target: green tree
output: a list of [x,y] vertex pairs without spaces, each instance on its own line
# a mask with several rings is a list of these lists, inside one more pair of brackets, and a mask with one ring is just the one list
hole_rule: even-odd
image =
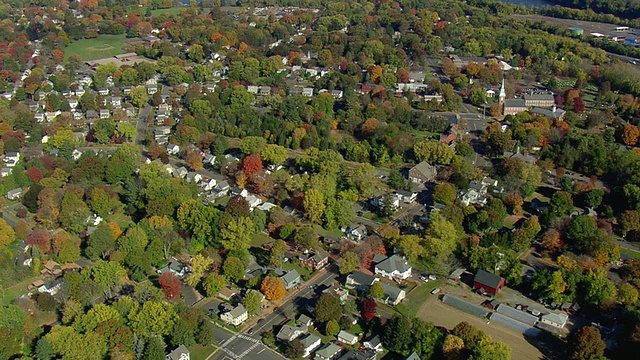
[[134,174],[141,162],[141,155],[138,147],[132,143],[127,143],[122,145],[114,152],[107,165],[106,178],[110,183],[115,184],[119,182],[124,182],[132,178]]
[[444,336],[442,332],[431,323],[418,319],[413,319],[412,324],[412,329],[414,341],[410,347],[410,351],[415,351],[421,358],[428,359],[433,358],[433,357],[443,345],[444,341]]
[[455,157],[455,149],[445,144],[435,140],[429,140],[427,141],[419,142],[414,145],[414,151],[417,161],[426,161],[431,164],[443,165],[447,165],[451,164]]
[[369,295],[374,298],[376,299],[380,299],[384,298],[385,292],[384,294],[384,289],[383,285],[378,282],[377,282],[369,287]]
[[353,272],[359,267],[360,259],[357,254],[351,251],[348,251],[340,258],[339,263],[339,270],[340,274],[345,275],[349,274]]
[[199,44],[192,44],[187,51],[188,57],[193,61],[197,63],[199,63],[204,57],[205,56],[203,47]]
[[246,267],[242,260],[236,257],[230,257],[225,260],[223,267],[223,271],[225,276],[230,280],[237,283],[239,281],[243,279],[245,272]]
[[563,191],[558,191],[553,194],[550,202],[551,206],[551,211],[557,216],[561,216],[570,212],[573,210],[573,200],[570,193]]
[[229,221],[226,226],[226,227],[220,230],[221,244],[226,250],[245,251],[250,248],[251,239],[254,229],[254,223],[247,217],[242,217]]
[[318,299],[315,306],[315,320],[318,322],[326,322],[332,320],[338,320],[342,315],[342,311],[339,299],[334,296],[330,294],[322,294]]
[[94,132],[94,136],[97,141],[102,144],[108,144],[110,141],[112,136],[115,134],[116,124],[114,120],[110,118],[100,119],[96,121],[93,127]]
[[277,165],[283,164],[287,157],[288,156],[286,148],[282,146],[274,144],[270,144],[265,146],[260,153],[260,156],[263,160],[271,163]]
[[616,289],[614,284],[608,279],[604,270],[600,268],[598,268],[587,271],[581,282],[584,289],[583,298],[583,303],[598,305],[611,300],[616,296]]
[[213,263],[213,261],[210,257],[198,254],[194,256],[190,259],[191,267],[191,271],[189,275],[185,278],[185,282],[191,286],[196,287],[200,282],[202,278],[206,272]]
[[310,189],[305,192],[303,203],[305,210],[305,214],[307,218],[313,222],[317,223],[321,223],[323,213],[325,209],[324,198],[321,192],[315,189]]
[[400,248],[402,252],[407,258],[410,263],[415,264],[419,257],[423,256],[426,252],[425,248],[423,247],[421,239],[415,235],[402,235],[397,243]]
[[270,256],[269,261],[272,266],[281,266],[285,253],[288,248],[286,242],[282,240],[275,240],[270,250]]
[[201,345],[206,346],[213,344],[215,344],[215,333],[214,326],[209,320],[204,320],[200,322],[198,329],[196,333],[196,342]]
[[446,205],[451,205],[455,201],[456,197],[456,191],[454,187],[449,183],[442,183],[435,186],[433,194],[433,201],[436,203],[440,203]]
[[158,337],[153,336],[148,338],[144,348],[143,357],[144,360],[161,360],[166,359],[165,351],[163,346],[162,339]]
[[639,294],[637,289],[631,284],[625,282],[620,285],[618,289],[618,299],[622,304],[627,305],[631,305],[637,302]]
[[175,312],[172,305],[154,301],[147,301],[142,306],[139,311],[130,317],[130,324],[135,333],[141,336],[150,337],[159,335],[164,336],[169,334],[178,318],[178,316]]
[[0,218],[0,250],[4,249],[15,240],[15,233],[12,227],[11,227],[7,224],[5,220]]
[[87,250],[86,248],[86,253],[89,257],[94,258],[100,257],[104,259],[114,249],[115,245],[115,238],[113,232],[105,220],[105,222],[100,223],[94,232],[89,236]]
[[590,191],[585,193],[585,203],[591,208],[597,208],[601,204],[603,196],[604,196],[604,191],[600,189],[593,189]]
[[205,279],[203,283],[203,287],[208,297],[216,296],[219,291],[224,287],[226,280],[224,275],[216,273],[210,273]]
[[598,329],[592,326],[586,326],[579,329],[570,336],[568,340],[567,355],[570,360],[583,360],[594,359],[602,357],[606,348],[606,344],[604,342]]
[[384,330],[383,345],[386,349],[405,355],[407,354],[412,342],[411,323],[409,319],[403,316],[394,316],[387,324]]
[[189,347],[196,343],[195,339],[194,328],[184,319],[178,319],[172,329],[171,334],[171,345],[175,347],[182,345]]
[[240,144],[239,145],[240,149],[244,154],[249,155],[259,153],[266,147],[266,139],[262,137],[254,136],[247,136],[240,140]]
[[481,106],[485,104],[487,99],[486,98],[486,91],[484,88],[480,87],[474,87],[471,91],[469,95],[469,99],[473,104],[477,106]]
[[114,291],[118,291],[126,274],[126,270],[122,266],[117,263],[109,261],[98,260],[94,266],[90,268],[90,275],[93,281],[101,287],[106,294],[110,297]]
[[116,132],[115,134],[120,137],[124,137],[129,141],[134,141],[138,135],[138,131],[136,125],[134,125],[134,123],[127,121],[119,121],[116,127]]
[[120,81],[123,85],[130,86],[136,85],[140,83],[140,78],[139,74],[137,70],[131,67],[129,67],[123,71]]
[[248,291],[242,301],[244,306],[247,310],[249,314],[253,315],[259,312],[263,296],[260,292],[256,291]]
[[138,87],[133,87],[130,91],[130,95],[131,101],[135,106],[140,108],[147,104],[149,100],[148,93],[146,88],[142,86],[136,86]]
[[340,331],[340,327],[337,321],[335,320],[330,320],[326,323],[325,328],[325,334],[328,336],[336,336]]

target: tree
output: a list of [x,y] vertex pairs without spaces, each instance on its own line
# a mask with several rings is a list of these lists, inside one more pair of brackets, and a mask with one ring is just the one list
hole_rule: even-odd
[[318,322],[326,322],[330,320],[338,320],[342,315],[342,311],[339,299],[331,294],[322,294],[318,299],[315,306],[315,320]]
[[436,203],[440,203],[446,205],[450,205],[453,203],[457,196],[455,188],[449,183],[442,183],[435,186],[433,194],[433,201]]
[[288,247],[285,241],[277,239],[279,240],[275,240],[270,250],[270,256],[269,261],[272,266],[281,266],[282,261],[285,253]]
[[251,290],[253,291],[248,291],[242,301],[244,306],[247,310],[249,314],[253,315],[258,313],[260,309],[261,304],[263,295],[257,291]]
[[174,310],[172,305],[154,301],[147,301],[142,306],[138,312],[130,316],[130,323],[133,331],[141,336],[149,337],[161,335],[162,336],[168,335],[171,331],[178,317]]
[[165,272],[160,276],[159,283],[161,288],[165,295],[166,299],[172,299],[179,296],[181,289],[181,282],[179,278],[174,274],[170,272]]
[[189,58],[193,61],[197,63],[201,61],[204,57],[205,56],[203,47],[199,44],[192,44],[187,51]]
[[[46,229],[42,228],[36,228],[27,238],[27,244],[33,246],[37,246],[42,252],[47,253],[51,248],[51,237],[49,233]],[[14,236],[11,238],[15,238],[15,234]],[[11,235],[11,233],[8,234]]]
[[5,220],[0,218],[0,250],[3,250],[5,248],[15,240],[16,236],[16,235],[13,229],[7,224]]
[[349,274],[355,271],[358,267],[360,260],[357,254],[351,251],[347,251],[339,260],[339,270],[340,274],[345,275]]
[[434,355],[442,346],[444,338],[442,332],[431,323],[416,319],[412,320],[412,329],[414,340],[409,351],[414,351],[422,358],[428,359],[433,357]]
[[633,146],[637,144],[640,136],[640,131],[637,126],[627,123],[624,127],[621,137],[624,143],[629,146]]
[[384,288],[382,284],[378,282],[377,282],[370,286],[369,291],[369,295],[374,298],[377,299],[381,299],[383,298],[385,294],[384,292]]
[[203,287],[208,297],[216,296],[219,291],[224,287],[225,283],[225,276],[221,274],[215,273],[210,273],[203,282]]
[[263,168],[262,160],[258,154],[253,154],[246,156],[243,160],[243,169],[244,173],[247,177],[251,177],[251,176],[256,174],[262,172]]
[[236,251],[246,251],[250,246],[252,233],[253,235],[254,226],[253,222],[247,217],[240,217],[242,218],[233,219],[227,223],[226,227],[220,230],[221,245],[227,250]]
[[484,88],[480,87],[474,87],[471,91],[469,95],[469,101],[473,104],[477,106],[481,106],[485,104],[487,99],[486,98],[486,91]]
[[388,323],[384,330],[383,345],[386,349],[405,355],[407,353],[412,341],[411,327],[411,323],[409,319],[403,316],[399,316],[395,315]]
[[598,305],[611,300],[615,297],[616,293],[615,285],[608,279],[605,271],[601,268],[597,268],[587,271],[582,280],[583,294],[584,299],[583,300],[584,303]]
[[212,264],[213,260],[209,257],[201,254],[197,254],[190,259],[191,265],[191,271],[189,275],[185,278],[185,282],[191,286],[196,287],[200,283],[201,279]]
[[597,208],[601,204],[603,196],[604,196],[604,191],[600,189],[592,189],[592,190],[586,193],[585,194],[585,203],[591,208]]
[[304,196],[303,203],[306,217],[313,222],[320,224],[322,220],[322,216],[325,209],[324,198],[321,192],[315,189],[310,189],[306,191]]
[[596,233],[597,229],[596,221],[593,217],[586,215],[580,215],[573,218],[569,224],[566,234],[567,238],[577,244],[584,243],[587,239],[591,237]]
[[195,338],[197,343],[203,346],[207,346],[215,343],[215,336],[214,325],[210,321],[206,320],[202,320],[199,324],[198,330],[197,330]]
[[110,298],[113,292],[119,290],[123,279],[126,275],[126,271],[119,263],[108,261],[98,260],[94,266],[90,268],[91,279],[98,285],[99,285],[107,296]]
[[297,338],[292,341],[289,342],[286,348],[285,354],[287,358],[291,359],[295,359],[300,358],[304,355],[304,347],[300,339]]
[[94,258],[102,257],[104,259],[112,251],[115,246],[115,238],[113,232],[106,222],[101,222],[98,226],[96,230],[89,236],[88,242],[88,246],[86,250],[86,253],[89,257]]
[[444,340],[442,351],[445,359],[448,360],[458,360],[462,359],[462,352],[465,346],[464,341],[459,337],[452,334],[448,334]]
[[114,152],[107,165],[106,176],[107,181],[113,184],[120,182],[124,182],[132,178],[135,172],[138,168],[141,161],[141,157],[139,149],[134,143],[126,143],[122,145]]
[[285,293],[284,283],[280,278],[272,276],[266,276],[263,280],[261,284],[261,291],[265,296],[268,300],[273,301],[278,300],[284,297]]
[[619,286],[618,291],[618,299],[622,304],[627,305],[631,305],[637,302],[639,294],[637,289],[632,285],[626,282]]
[[162,343],[162,339],[155,336],[151,336],[147,341],[144,348],[144,353],[143,360],[162,360],[166,358],[165,351]]
[[400,248],[405,256],[406,256],[408,261],[414,265],[418,258],[425,254],[426,252],[425,248],[422,245],[422,239],[415,235],[402,235],[397,243]]
[[191,346],[195,344],[194,328],[184,319],[180,319],[176,321],[171,332],[171,344],[175,347],[180,345]]
[[336,336],[340,331],[341,330],[339,325],[337,321],[335,320],[329,320],[325,325],[325,334],[328,336]]
[[260,156],[263,160],[271,163],[277,165],[283,164],[287,157],[287,150],[282,146],[274,144],[269,144],[260,152]]
[[553,194],[550,202],[551,206],[551,211],[557,216],[561,216],[570,212],[573,208],[573,200],[570,193],[563,191],[558,191]]
[[630,231],[636,231],[640,229],[640,212],[633,210],[626,210],[620,217],[620,223],[623,237]]
[[416,143],[414,146],[414,152],[415,156],[418,161],[425,161],[431,164],[444,165],[450,165],[455,156],[455,149],[444,143],[434,140],[429,140]]
[[235,257],[228,257],[225,261],[223,265],[223,272],[226,278],[232,281],[237,283],[239,281],[243,279],[245,272],[245,264],[239,258]]
[[579,329],[569,337],[568,342],[567,353],[569,360],[585,360],[598,358],[603,356],[607,345],[604,342],[598,329],[592,326],[586,326]]
[[367,298],[362,301],[363,318],[367,321],[371,320],[376,316],[376,312],[377,304],[375,300],[371,298]]
[[262,137],[254,136],[247,136],[240,140],[240,144],[239,145],[240,149],[244,154],[249,155],[259,153],[265,148],[266,144],[266,139]]

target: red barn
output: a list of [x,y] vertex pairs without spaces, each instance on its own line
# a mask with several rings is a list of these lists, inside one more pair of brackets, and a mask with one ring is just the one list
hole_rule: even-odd
[[474,279],[474,289],[482,289],[488,293],[494,296],[499,292],[499,290],[505,286],[505,279],[497,275],[488,272],[484,270],[479,270],[476,275]]

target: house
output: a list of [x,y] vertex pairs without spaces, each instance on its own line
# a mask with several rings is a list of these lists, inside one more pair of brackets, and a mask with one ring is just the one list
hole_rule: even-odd
[[271,94],[271,87],[267,86],[261,86],[259,90],[259,94],[262,96],[267,96]]
[[79,101],[76,99],[69,99],[68,102],[71,109],[76,109],[79,104]]
[[372,360],[377,358],[377,353],[374,351],[370,349],[364,349],[360,350],[353,350],[349,351],[337,359],[339,360]]
[[373,276],[364,273],[359,271],[357,271],[348,275],[346,279],[345,286],[350,289],[355,289],[361,291],[368,291],[368,288],[376,282],[380,280]]
[[[382,196],[375,198],[370,201],[371,205],[380,208],[384,208],[382,207],[388,206],[394,210],[394,211],[397,210],[400,205],[400,200],[397,196],[383,195]],[[387,197],[389,197],[389,200],[387,200]]]
[[251,211],[252,211],[264,201],[260,198],[256,196],[252,195],[249,195],[245,197],[245,199],[249,205]]
[[185,178],[187,182],[191,182],[198,183],[201,179],[202,181],[202,176],[198,173],[191,171],[192,172],[188,172]]
[[358,341],[358,336],[349,333],[343,330],[341,330],[337,337],[338,341],[344,344],[353,345],[357,343]]
[[340,300],[341,304],[345,303],[347,299],[349,294],[348,290],[344,289],[336,282],[333,284],[328,288],[324,290],[323,289],[323,293],[328,293],[332,295]]
[[366,235],[367,237],[367,230],[365,225],[363,224],[352,224],[347,231],[347,238],[352,239],[350,240],[358,241],[362,240]]
[[169,143],[167,146],[167,153],[170,155],[177,155],[180,151],[180,147],[177,145]]
[[406,360],[421,360],[421,359],[418,354],[414,351],[414,352],[409,355],[409,356],[404,359]]
[[262,211],[269,212],[271,208],[276,207],[277,205],[273,203],[270,202],[266,202],[257,207],[259,208],[258,209]]
[[214,189],[215,192],[217,197],[219,197],[226,196],[230,188],[229,183],[225,180],[221,180],[223,181],[218,182]]
[[284,284],[286,290],[290,289],[300,283],[300,276],[298,272],[294,269],[293,269],[280,277]]
[[499,290],[505,286],[505,279],[497,275],[488,272],[484,270],[479,270],[474,279],[474,289],[482,289],[486,292],[495,296],[499,291]]
[[394,286],[383,282],[379,282],[382,284],[384,291],[384,298],[382,299],[386,304],[394,306],[398,305],[400,302],[406,298],[406,293],[405,291]]
[[58,292],[62,286],[63,282],[62,278],[57,279],[49,281],[45,283],[41,286],[37,288],[38,292],[43,293],[47,293],[51,295],[54,295],[58,293]]
[[327,344],[326,344],[320,348],[315,352],[314,360],[330,360],[337,356],[341,351],[342,349],[340,346],[332,342]]
[[158,86],[156,85],[150,84],[152,85],[147,85],[147,91],[148,95],[152,95],[158,92]]
[[548,314],[542,315],[540,322],[544,324],[549,325],[558,329],[563,329],[566,324],[568,320],[568,315],[563,313],[550,313]]
[[247,92],[251,94],[257,94],[259,90],[259,87],[254,85],[251,85],[247,86]]
[[238,304],[237,306],[230,311],[222,313],[220,316],[221,320],[227,323],[232,325],[237,326],[246,321],[248,317],[248,313],[246,309],[242,304]]
[[411,275],[412,268],[405,259],[397,255],[393,255],[375,265],[375,274],[385,277],[389,279],[399,281],[408,279]]
[[288,325],[284,325],[277,334],[276,337],[278,339],[285,342],[289,342],[308,332],[308,326],[298,325],[294,326]]
[[188,171],[184,166],[174,170],[173,175],[174,177],[179,178],[184,178],[187,176],[188,172]]
[[227,287],[223,287],[218,293],[218,297],[222,298],[223,300],[230,301],[237,293],[236,289],[231,288]]
[[199,184],[203,189],[205,191],[210,191],[215,188],[215,187],[217,184],[217,180],[213,178],[209,179],[203,179]]
[[397,196],[399,200],[403,201],[403,203],[407,204],[411,203],[416,200],[417,196],[417,192],[401,190],[397,190],[399,191],[396,191],[396,196]]
[[307,97],[312,97],[313,95],[313,90],[315,89],[308,87],[304,87],[302,90],[301,95]]
[[166,272],[170,272],[176,275],[178,278],[183,279],[190,271],[189,267],[178,260],[174,256],[171,260],[169,264],[162,268],[156,271],[160,274],[162,274]]
[[59,264],[50,258],[44,265],[44,267],[41,271],[41,275],[46,276],[51,276],[56,277],[62,274],[62,270]]
[[20,188],[16,188],[9,191],[8,191],[6,195],[7,199],[11,200],[15,200],[20,198],[23,194],[23,190]]
[[4,162],[6,167],[14,167],[20,159],[20,157],[21,157],[19,152],[7,152],[5,153]]
[[307,357],[316,349],[322,344],[321,339],[320,337],[314,334],[310,334],[300,340],[304,349],[304,353],[302,357],[305,358]]
[[300,325],[305,326],[313,326],[314,323],[312,319],[306,315],[302,314],[298,317],[298,319],[297,320]]
[[12,168],[2,167],[0,170],[0,177],[5,177],[11,175],[13,170]]
[[188,349],[187,349],[185,345],[179,345],[176,349],[171,352],[166,356],[166,360],[190,360],[190,353]]
[[110,111],[107,109],[100,109],[99,114],[100,119],[106,119],[110,117]]
[[248,195],[248,191],[245,189],[237,187],[233,187],[230,192],[230,196],[240,196],[244,198],[246,198]]
[[375,335],[375,336],[364,342],[363,341],[363,346],[366,348],[376,351],[377,353],[381,353],[384,352],[381,339],[379,335]]
[[341,90],[333,90],[332,89],[331,94],[336,100],[342,99],[344,92]]
[[487,200],[485,196],[480,192],[472,188],[460,191],[459,193],[462,203],[467,206],[474,204],[486,204]]
[[143,40],[146,46],[153,46],[154,43],[161,41],[159,40],[161,39],[154,35],[147,35]]
[[207,165],[211,165],[211,166],[215,165],[216,156],[211,154],[206,154],[203,159],[203,164]]
[[319,250],[314,255],[309,254],[301,255],[299,259],[301,263],[307,266],[313,267],[314,269],[318,270],[322,268],[328,264],[328,256],[326,252]]
[[108,96],[110,92],[111,91],[107,88],[101,88],[96,91],[100,94],[98,95],[104,96]]
[[428,182],[434,180],[437,174],[437,170],[436,170],[435,166],[428,164],[425,160],[410,169],[409,172],[409,180],[418,183],[423,183]]
[[111,98],[111,105],[116,108],[120,108],[122,104],[122,100],[121,97],[117,96]]

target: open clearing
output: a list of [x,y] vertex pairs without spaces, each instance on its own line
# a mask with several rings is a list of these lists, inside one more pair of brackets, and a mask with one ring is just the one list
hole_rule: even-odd
[[494,323],[487,324],[488,321],[456,309],[441,302],[438,296],[430,296],[422,305],[418,311],[417,317],[424,320],[432,322],[436,325],[451,329],[460,322],[465,321],[474,326],[493,338],[494,341],[499,340],[512,347],[512,358],[534,360],[545,358],[543,354],[533,345],[525,339],[523,335],[515,331]]
[[77,54],[85,61],[93,60],[101,58],[113,57],[113,56],[125,53],[124,48],[126,36],[124,35],[99,35],[98,37],[91,39],[82,39],[72,43],[65,49],[65,55],[67,59],[72,54]]

